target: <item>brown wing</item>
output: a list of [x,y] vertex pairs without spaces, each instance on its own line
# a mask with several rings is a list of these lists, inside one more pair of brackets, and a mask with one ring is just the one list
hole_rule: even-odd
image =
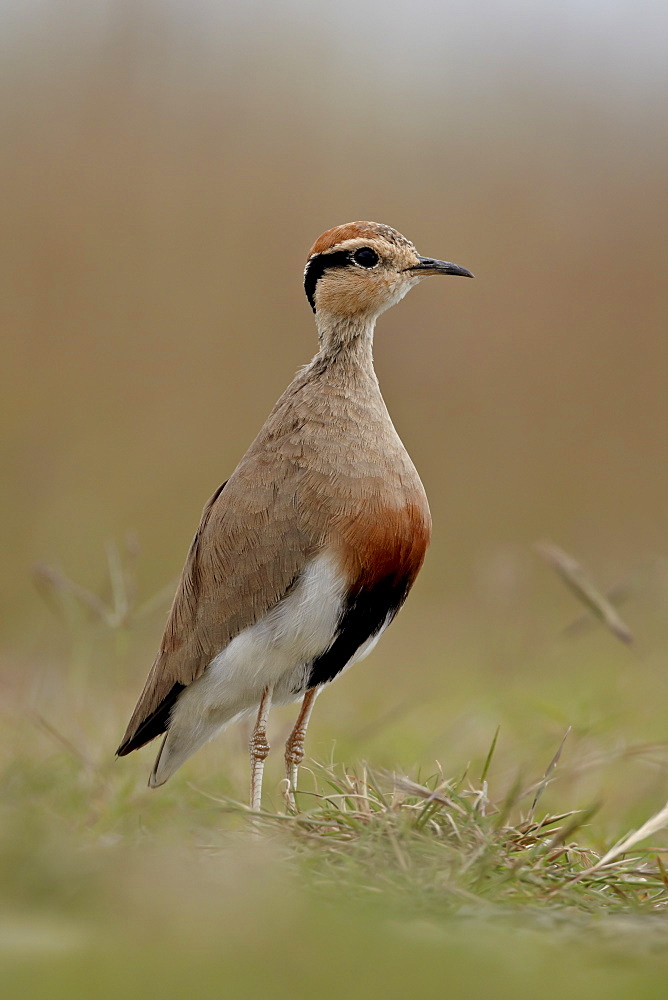
[[323,536],[301,518],[296,500],[300,471],[290,462],[262,462],[260,456],[248,455],[227,483],[220,487],[205,506],[200,524],[192,543],[172,606],[160,648],[118,751],[121,756],[151,740],[164,731],[172,707],[181,690],[202,674],[209,663],[242,630],[258,621],[287,593],[312,553],[318,550]]
[[413,576],[420,564],[428,536],[428,510],[422,485],[392,425],[376,383],[352,376],[339,387],[326,367],[316,365],[317,358],[290,385],[230,479],[207,503],[179,584],[160,649],[118,752],[122,756],[165,731],[171,710],[182,689],[200,676],[214,657],[245,628],[259,621],[288,591],[309,560],[324,545],[338,545],[351,583],[360,575],[362,563],[373,562],[369,548],[388,559],[397,546],[385,534],[402,537],[402,527],[387,514],[386,507],[402,512],[407,504],[417,504],[422,513],[419,559],[416,554]]

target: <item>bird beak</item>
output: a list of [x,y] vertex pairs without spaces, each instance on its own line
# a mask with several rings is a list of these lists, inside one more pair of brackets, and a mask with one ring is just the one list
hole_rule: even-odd
[[436,275],[453,275],[471,277],[475,277],[469,270],[453,263],[426,257],[419,256],[419,264],[404,269],[409,272],[416,272],[419,276]]

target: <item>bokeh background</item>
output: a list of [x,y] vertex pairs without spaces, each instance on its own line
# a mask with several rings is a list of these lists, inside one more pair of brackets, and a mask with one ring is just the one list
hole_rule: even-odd
[[[469,266],[477,280],[426,283],[380,320],[376,340],[377,371],[393,419],[424,479],[435,519],[433,547],[407,607],[369,660],[337,682],[318,703],[307,748],[316,759],[361,760],[413,773],[439,760],[447,773],[484,757],[497,725],[502,725],[494,766],[501,786],[521,770],[540,774],[569,724],[568,777],[549,794],[570,808],[600,799],[599,836],[613,835],[665,802],[668,683],[668,339],[667,335],[668,8],[657,0],[442,3],[168,0],[3,0],[1,40],[2,388],[2,691],[6,722],[2,753],[16,793],[18,840],[26,823],[21,804],[45,790],[34,820],[89,829],[84,812],[65,818],[56,803],[63,756],[79,753],[91,764],[83,799],[104,801],[99,780],[127,783],[131,813],[169,825],[172,811],[143,788],[153,749],[114,764],[113,753],[150,664],[177,575],[206,497],[228,476],[291,376],[315,351],[314,323],[300,284],[305,254],[321,230],[357,218],[385,222],[405,233],[422,252]],[[604,590],[618,587],[636,642],[628,649],[598,625],[567,629],[584,611],[534,549],[545,538],[584,562]],[[174,781],[245,796],[244,734],[234,731],[198,755]],[[114,627],[84,609],[52,567],[107,601],[117,555],[124,566],[130,612]],[[281,775],[279,753],[267,772],[271,796]],[[283,710],[273,723],[277,742],[293,713]]]

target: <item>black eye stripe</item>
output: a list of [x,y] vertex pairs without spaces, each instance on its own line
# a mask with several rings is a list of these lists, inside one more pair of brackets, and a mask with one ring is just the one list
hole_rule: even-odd
[[327,269],[345,267],[351,263],[351,256],[349,251],[335,251],[337,252],[319,254],[313,257],[307,263],[304,275],[304,287],[307,298],[314,313],[315,311],[315,293],[318,280]]
[[315,301],[315,293],[318,280],[327,269],[345,267],[353,263],[364,268],[373,268],[379,263],[379,255],[370,247],[361,247],[354,251],[338,251],[316,255],[307,262],[304,275],[304,289],[313,312],[316,312]]

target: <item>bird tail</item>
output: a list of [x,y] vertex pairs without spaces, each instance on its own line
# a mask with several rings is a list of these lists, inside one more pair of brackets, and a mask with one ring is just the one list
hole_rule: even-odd
[[155,788],[161,786],[174,774],[176,770],[199,749],[236,719],[241,714],[236,706],[226,711],[212,712],[194,719],[190,716],[186,719],[173,717],[163,740],[148,781],[149,788]]

